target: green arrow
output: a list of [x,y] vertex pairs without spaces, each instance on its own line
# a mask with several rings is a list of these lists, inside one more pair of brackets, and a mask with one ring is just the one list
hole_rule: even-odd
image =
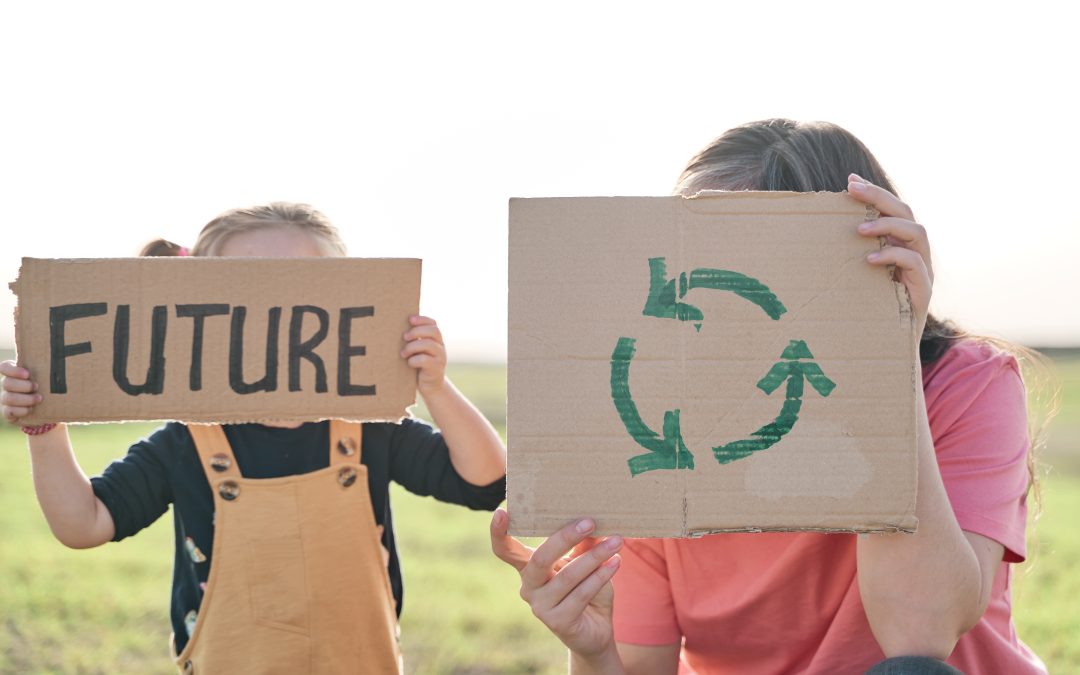
[[643,312],[647,316],[662,318],[675,318],[681,321],[694,321],[696,330],[700,330],[703,312],[695,306],[680,301],[691,289],[700,288],[730,291],[758,306],[774,320],[778,320],[787,310],[769,288],[756,279],[734,271],[706,268],[696,268],[688,275],[684,272],[679,275],[677,290],[675,278],[667,279],[666,258],[649,258],[650,274],[650,289]]
[[662,469],[694,469],[694,459],[681,438],[679,409],[665,411],[662,438],[643,421],[631,396],[629,388],[629,366],[635,352],[635,339],[620,337],[611,358],[611,391],[614,404],[625,427],[632,438],[649,452],[629,458],[628,462],[632,477],[647,471]]
[[724,464],[747,457],[753,453],[771,447],[791,430],[798,418],[798,414],[801,409],[805,378],[821,396],[827,397],[836,385],[824,375],[819,366],[811,361],[801,362],[797,360],[814,358],[803,340],[792,340],[785,349],[781,358],[756,385],[768,395],[776,390],[783,381],[787,380],[786,395],[780,414],[775,420],[753,432],[750,439],[741,440],[713,448],[714,455],[719,463]]

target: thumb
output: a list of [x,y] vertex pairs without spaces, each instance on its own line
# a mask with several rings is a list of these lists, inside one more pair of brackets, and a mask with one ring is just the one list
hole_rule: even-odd
[[521,571],[531,558],[533,550],[514,538],[508,535],[509,517],[506,511],[500,508],[496,510],[493,515],[490,527],[491,546],[494,554],[503,561]]

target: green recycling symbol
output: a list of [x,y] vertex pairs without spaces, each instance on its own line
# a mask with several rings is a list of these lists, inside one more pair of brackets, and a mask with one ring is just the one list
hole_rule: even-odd
[[[768,396],[787,381],[784,401],[779,415],[771,422],[750,433],[749,437],[712,448],[715,459],[721,464],[736,461],[773,446],[794,427],[801,407],[805,380],[823,397],[828,396],[837,385],[824,375],[804,341],[791,340],[778,361],[756,384]],[[665,258],[649,258],[650,289],[642,315],[693,322],[699,332],[705,316],[700,309],[682,300],[691,289],[702,288],[732,292],[758,306],[773,320],[778,320],[787,310],[769,288],[756,279],[734,271],[700,268],[668,280]],[[632,475],[659,469],[695,469],[694,457],[683,441],[680,425],[680,409],[665,411],[661,434],[650,428],[642,419],[630,394],[629,383],[630,364],[635,353],[635,338],[620,337],[611,356],[611,394],[616,409],[628,433],[647,452],[630,458],[628,464]]]

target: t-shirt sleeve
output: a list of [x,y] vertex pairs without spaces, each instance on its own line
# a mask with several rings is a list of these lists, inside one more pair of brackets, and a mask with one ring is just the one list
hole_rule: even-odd
[[652,646],[670,645],[682,641],[682,636],[675,610],[663,541],[659,539],[625,539],[621,554],[622,562],[613,579],[616,600],[613,609],[614,634],[616,642],[635,645]]
[[1005,546],[1004,561],[1021,563],[1025,558],[1026,499],[1030,482],[1027,458],[1030,445],[1027,426],[1025,389],[1014,357],[989,346],[970,341],[956,345],[943,356],[926,387],[928,415],[943,482],[960,527],[964,530],[985,536]]
[[486,486],[473,485],[460,476],[451,463],[448,446],[440,433],[424,422],[407,418],[394,428],[391,439],[391,478],[411,492],[421,496],[432,496],[440,501],[462,505],[475,510],[494,510],[505,498],[506,481],[504,476]]
[[168,508],[173,499],[169,469],[182,436],[190,438],[182,424],[171,423],[131,446],[126,456],[109,464],[101,475],[90,478],[93,491],[110,512],[115,526],[114,541],[118,541],[134,534],[156,521]]

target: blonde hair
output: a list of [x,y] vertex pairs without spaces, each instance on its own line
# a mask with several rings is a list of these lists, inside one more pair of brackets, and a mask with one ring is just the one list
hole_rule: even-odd
[[147,243],[140,251],[138,255],[141,257],[180,257],[188,255],[188,252],[180,245],[165,239],[159,238]]
[[347,255],[346,247],[337,229],[325,215],[308,204],[288,202],[273,202],[268,204],[232,209],[221,214],[204,226],[191,250],[191,256],[218,256],[226,240],[235,234],[268,228],[292,227],[311,234],[328,256],[343,257]]

